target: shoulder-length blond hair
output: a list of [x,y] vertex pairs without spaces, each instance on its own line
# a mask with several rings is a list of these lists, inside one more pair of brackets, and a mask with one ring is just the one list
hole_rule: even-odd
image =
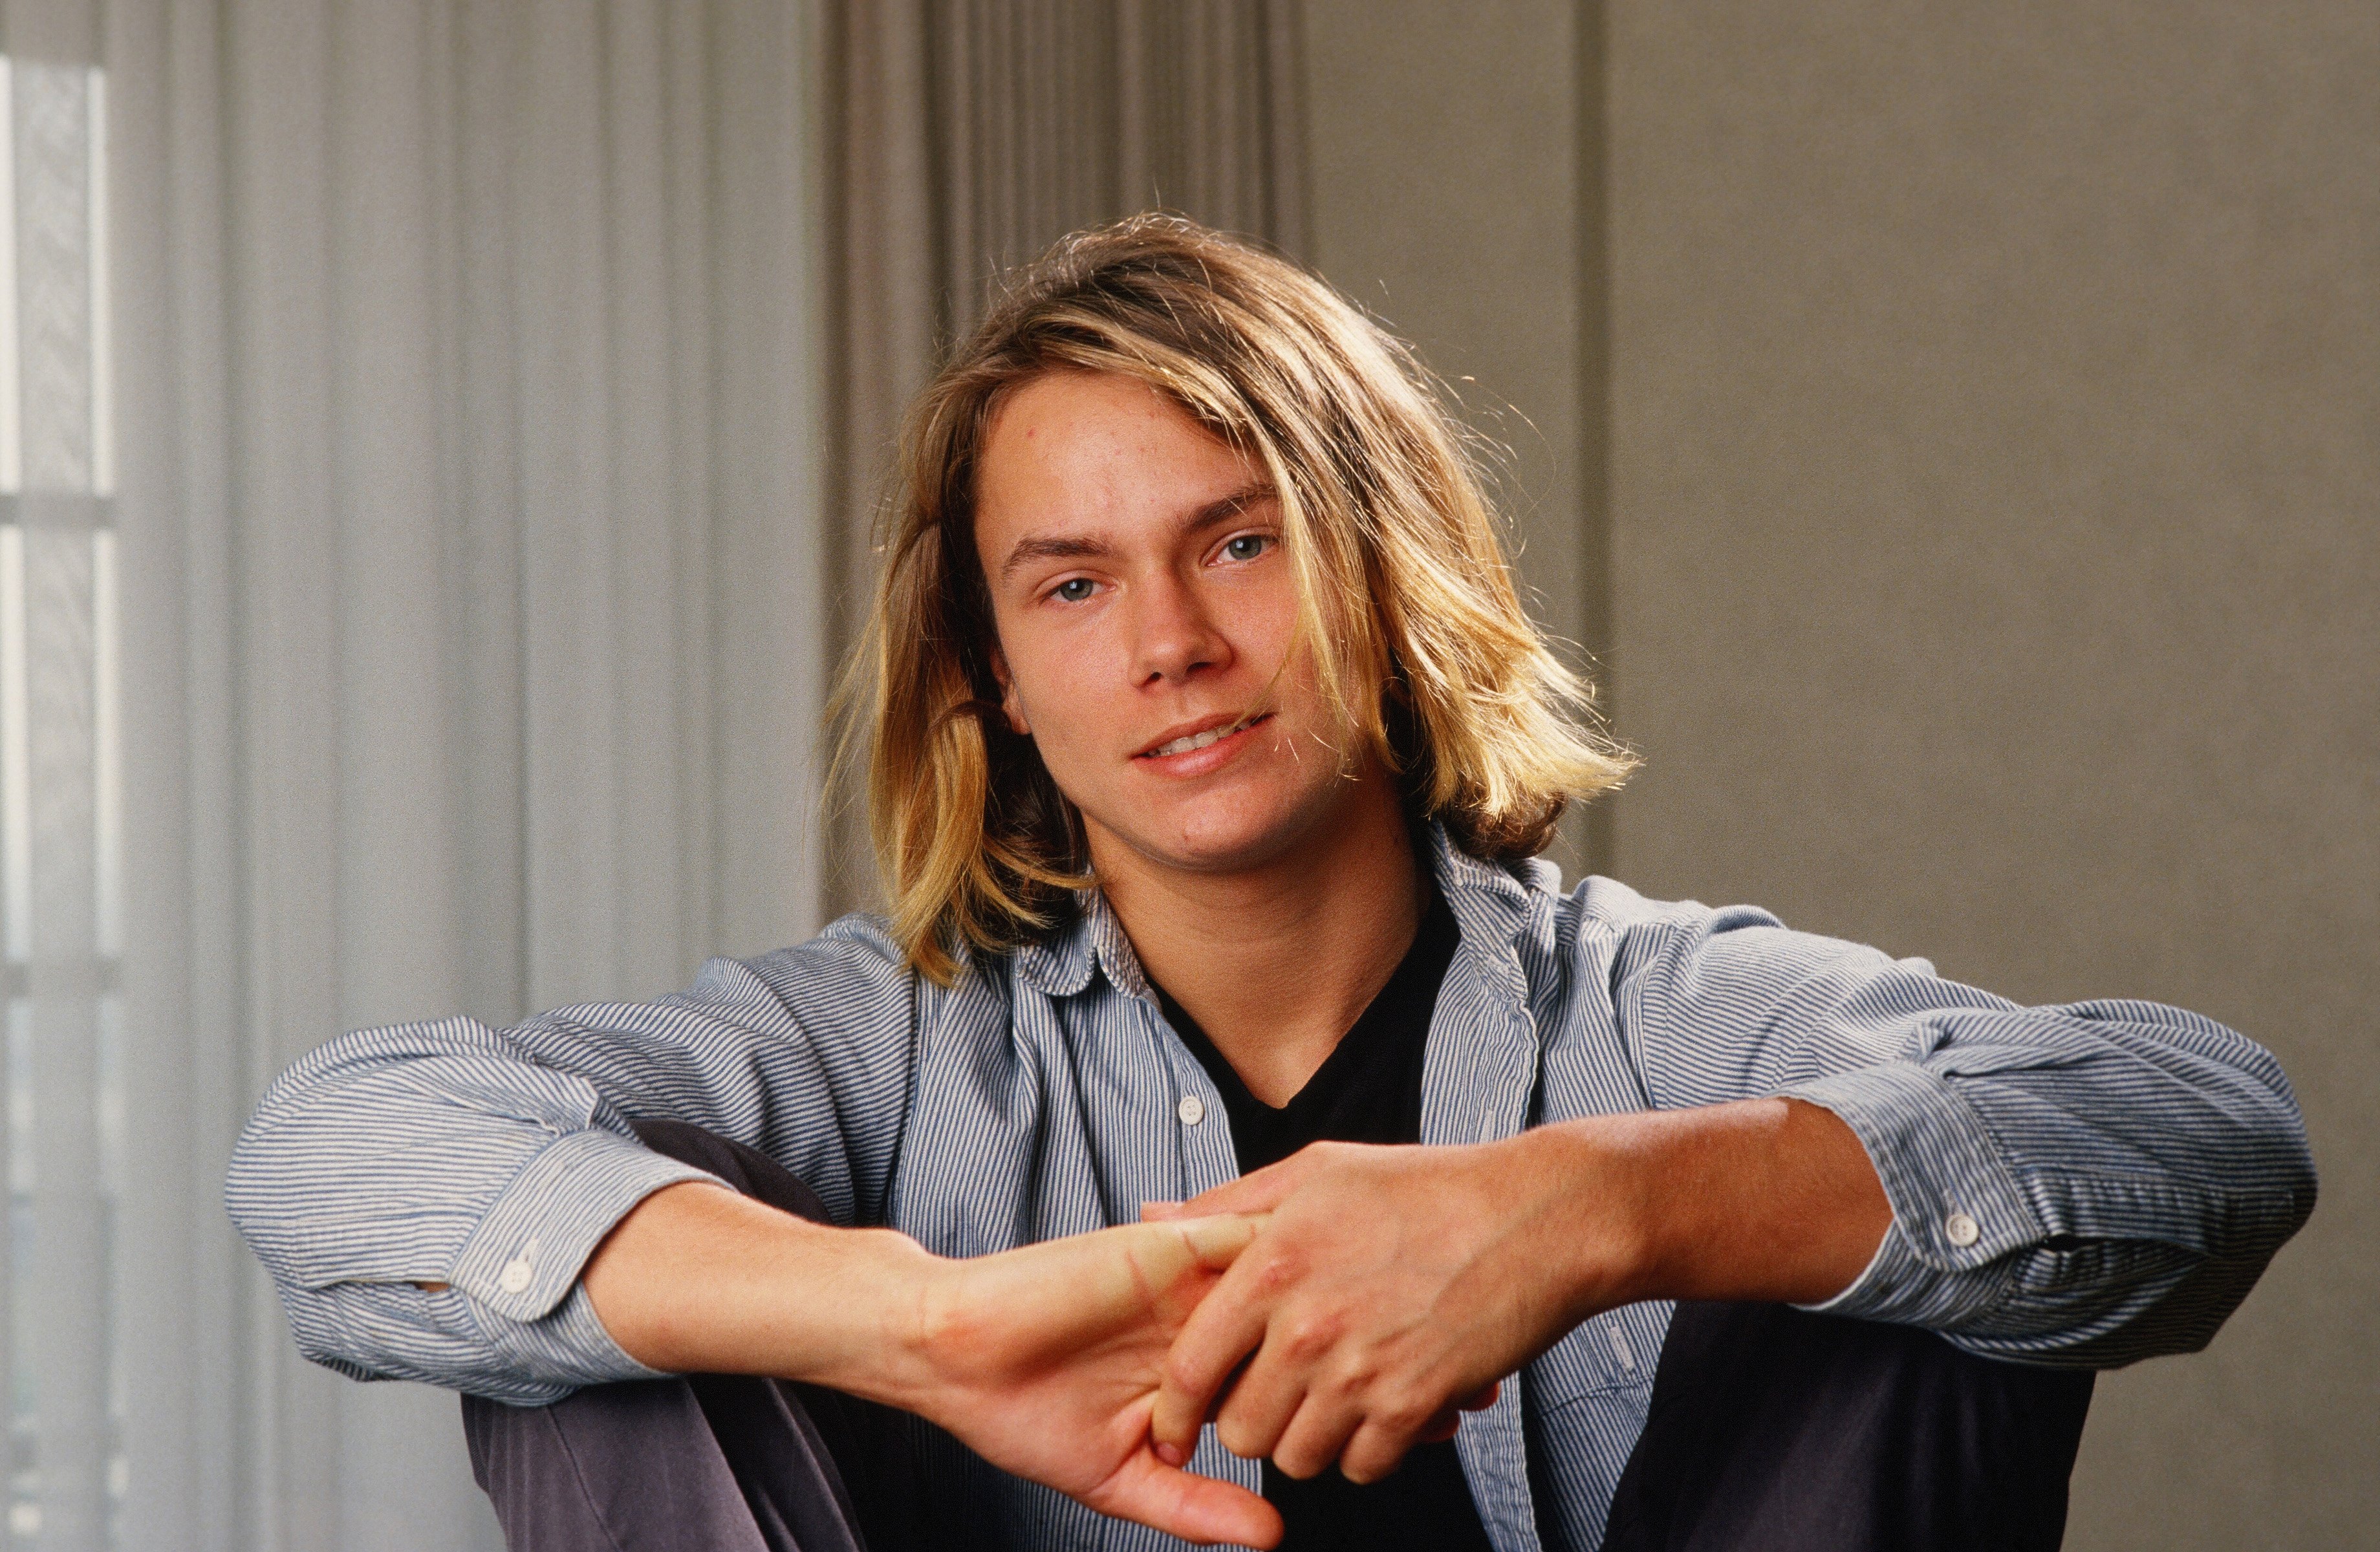
[[1067,237],[1009,279],[1002,296],[909,410],[873,615],[840,692],[846,747],[867,739],[868,818],[896,937],[917,971],[947,984],[965,952],[1002,952],[1049,930],[1089,882],[1080,820],[1026,739],[1007,730],[990,661],[995,624],[973,537],[976,466],[1004,396],[1043,372],[1069,370],[1121,374],[1151,384],[1269,473],[1299,599],[1299,636],[1352,750],[1366,745],[1402,781],[1411,812],[1444,823],[1457,845],[1485,859],[1512,859],[1542,851],[1566,805],[1618,787],[1633,762],[1597,730],[1588,685],[1560,663],[1520,605],[1466,443],[1412,354],[1317,277],[1265,251],[1172,215],[1145,215]]

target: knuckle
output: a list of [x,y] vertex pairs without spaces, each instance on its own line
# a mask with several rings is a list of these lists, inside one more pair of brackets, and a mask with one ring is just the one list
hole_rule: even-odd
[[1196,1355],[1177,1350],[1167,1352],[1160,1367],[1160,1381],[1165,1388],[1190,1396],[1201,1394],[1204,1388],[1205,1367]]
[[1332,1313],[1310,1310],[1299,1312],[1289,1320],[1282,1334],[1284,1352],[1290,1357],[1310,1364],[1331,1352],[1343,1335],[1343,1321]]
[[1333,1382],[1342,1391],[1351,1396],[1369,1399],[1377,1392],[1382,1381],[1382,1367],[1377,1358],[1367,1352],[1351,1346],[1343,1349],[1334,1368]]
[[1393,1385],[1376,1393],[1366,1415],[1382,1433],[1400,1438],[1409,1437],[1427,1425],[1437,1413],[1438,1405],[1430,1397],[1408,1385]]
[[1305,1270],[1302,1258],[1283,1249],[1276,1247],[1255,1268],[1254,1278],[1258,1290],[1267,1295],[1277,1295],[1293,1286],[1302,1279]]
[[1375,1146],[1340,1141],[1326,1141],[1314,1146],[1313,1168],[1343,1177],[1351,1170],[1359,1169],[1367,1163],[1377,1151]]

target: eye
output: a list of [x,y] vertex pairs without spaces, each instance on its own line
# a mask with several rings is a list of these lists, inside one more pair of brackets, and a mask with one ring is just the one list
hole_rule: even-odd
[[1235,535],[1221,547],[1222,552],[1228,559],[1244,562],[1257,559],[1277,541],[1272,536],[1257,533]]
[[1078,602],[1087,600],[1096,590],[1096,584],[1088,577],[1072,577],[1062,582],[1050,590],[1050,596],[1067,602]]

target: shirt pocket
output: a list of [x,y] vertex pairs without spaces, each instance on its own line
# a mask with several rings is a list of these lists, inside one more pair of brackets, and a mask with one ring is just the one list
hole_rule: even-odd
[[1531,1409],[1542,1414],[1585,1396],[1652,1383],[1673,1304],[1664,1301],[1621,1306],[1583,1322],[1539,1357],[1528,1370]]

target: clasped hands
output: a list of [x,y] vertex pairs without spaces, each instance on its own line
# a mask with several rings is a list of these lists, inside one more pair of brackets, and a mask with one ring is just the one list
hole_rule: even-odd
[[1325,1143],[1184,1204],[1148,1203],[1140,1223],[966,1261],[944,1262],[920,1307],[929,1390],[897,1398],[1006,1470],[1055,1486],[1094,1508],[1196,1541],[1271,1546],[1282,1531],[1277,1511],[1246,1489],[1183,1470],[1209,1415],[1225,1448],[1304,1478],[1336,1466],[1359,1484],[1386,1476],[1415,1443],[1451,1437],[1462,1412],[1493,1404],[1499,1383],[1587,1315],[1626,1297],[1619,1274],[1633,1254],[1619,1228],[1635,1216],[1546,1156],[1555,1138],[1466,1147],[1385,1147]]
[[1386,1475],[1415,1442],[1451,1437],[1462,1409],[1490,1404],[1496,1386],[1592,1314],[1653,1297],[1816,1301],[1833,1296],[1868,1263],[1893,1214],[1859,1138],[1824,1109],[1774,1097],[1670,1111],[1577,1118],[1470,1147],[1321,1145],[1184,1204],[1148,1204],[1143,1221],[966,1259],[937,1257],[900,1232],[811,1224],[705,1182],[664,1187],[622,1219],[589,1260],[583,1278],[599,1316],[628,1354],[663,1371],[782,1375],[899,1407],[939,1424],[993,1464],[1111,1513],[1195,1541],[1273,1546],[1280,1516],[1255,1493],[1184,1469],[1209,1415],[1225,1447],[1303,1477],[1337,1466],[1358,1483]]

